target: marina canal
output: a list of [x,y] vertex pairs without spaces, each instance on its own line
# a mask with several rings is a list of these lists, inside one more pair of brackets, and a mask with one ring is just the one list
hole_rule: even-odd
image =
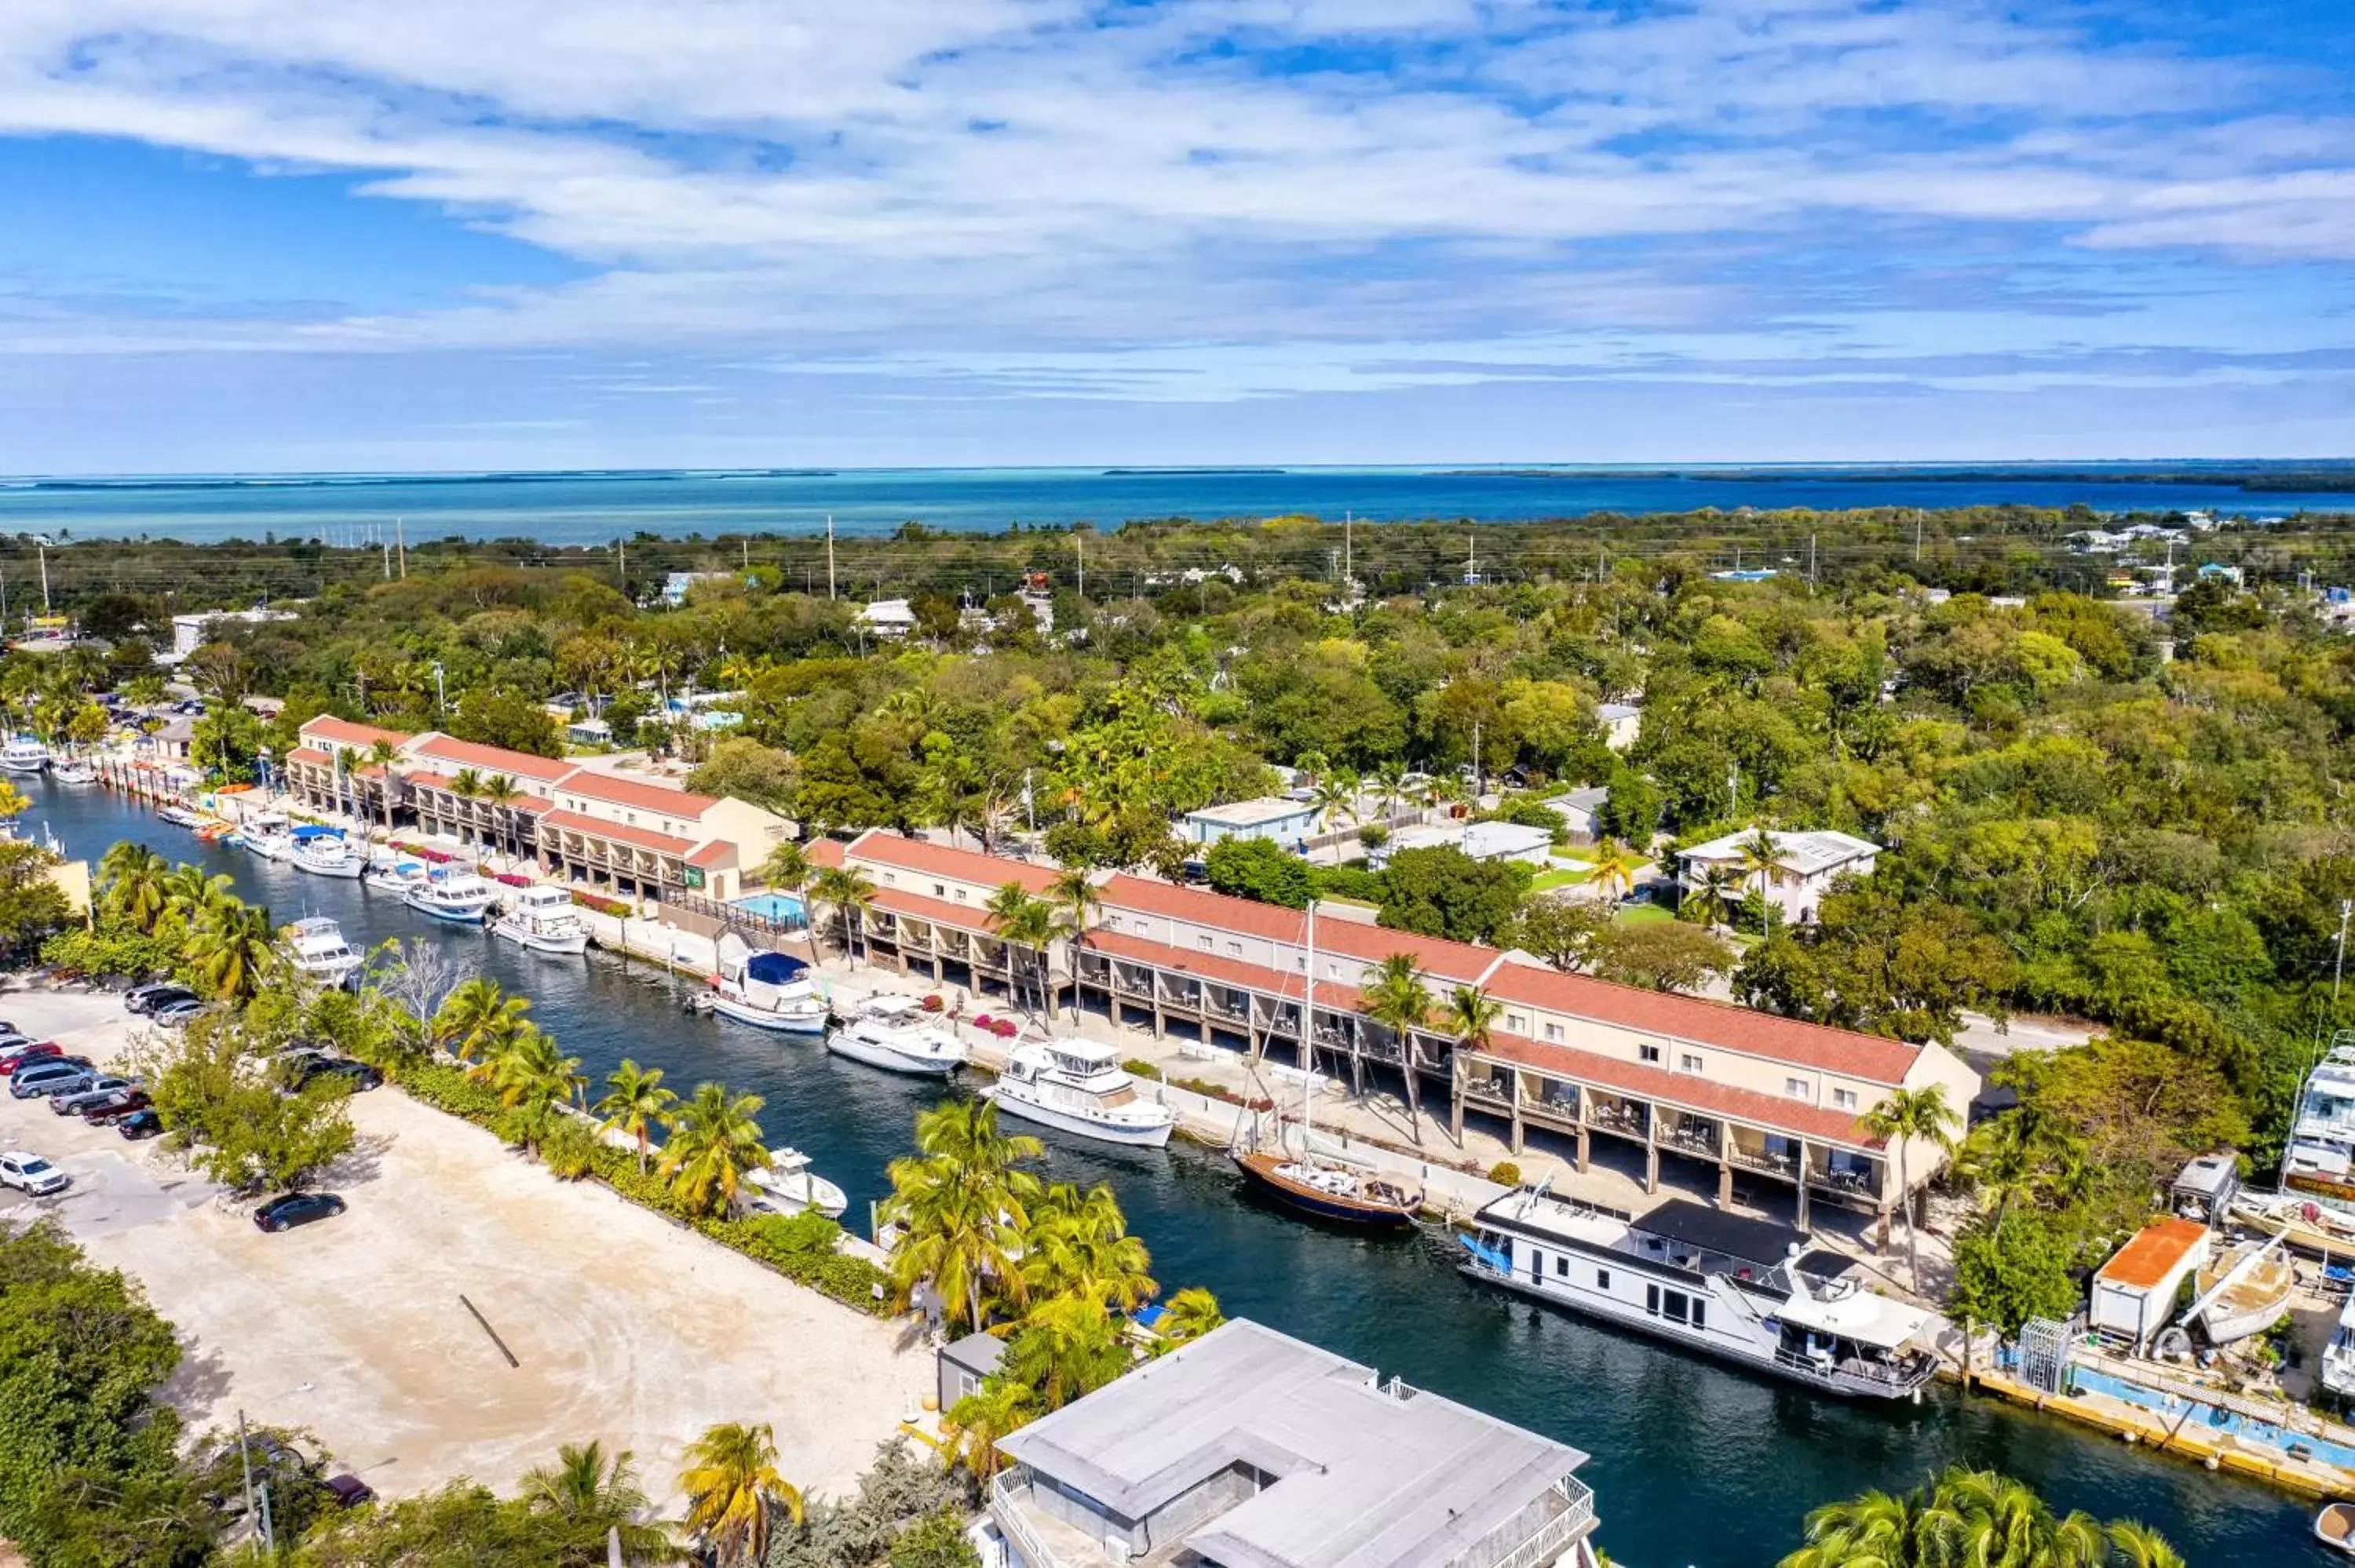
[[[2308,1533],[2307,1506],[2255,1485],[2205,1471],[1987,1398],[1935,1390],[1918,1405],[1872,1407],[1825,1399],[1562,1316],[1473,1284],[1455,1272],[1454,1242],[1429,1226],[1395,1239],[1318,1230],[1250,1200],[1221,1156],[1180,1143],[1165,1151],[1113,1149],[1048,1139],[1052,1179],[1112,1184],[1166,1287],[1209,1286],[1230,1314],[1250,1317],[1592,1453],[1581,1477],[1597,1489],[1607,1550],[1636,1568],[1738,1568],[1771,1563],[1796,1544],[1808,1508],[1871,1487],[1904,1489],[1950,1461],[1996,1467],[2031,1483],[2058,1507],[2139,1519],[2165,1532],[2195,1568],[2278,1568],[2332,1560]],[[550,959],[408,912],[394,896],[199,842],[113,793],[26,779],[31,831],[45,823],[74,854],[94,861],[119,838],[232,875],[242,896],[266,904],[280,924],[309,912],[334,916],[355,942],[416,937],[448,945],[474,969],[533,1001],[533,1015],[599,1080],[625,1055],[662,1069],[683,1094],[706,1078],[762,1095],[771,1142],[797,1146],[849,1194],[854,1225],[884,1190],[883,1166],[909,1147],[912,1115],[939,1093],[937,1085],[888,1075],[828,1055],[819,1046],[681,1012],[688,982],[608,954]],[[746,1353],[822,1354],[815,1346],[763,1346],[759,1324],[744,1325]]]

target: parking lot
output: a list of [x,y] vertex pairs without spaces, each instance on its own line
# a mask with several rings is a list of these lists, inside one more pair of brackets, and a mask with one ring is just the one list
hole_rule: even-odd
[[[669,1491],[686,1443],[718,1420],[773,1423],[788,1478],[820,1493],[845,1490],[932,1381],[929,1353],[902,1346],[900,1328],[863,1318],[597,1188],[559,1183],[479,1130],[384,1089],[355,1098],[360,1149],[325,1184],[349,1200],[348,1213],[272,1236],[159,1149],[0,1095],[0,1149],[30,1149],[69,1171],[71,1186],[48,1200],[0,1193],[0,1216],[55,1212],[99,1262],[138,1277],[159,1311],[177,1324],[188,1353],[171,1395],[197,1425],[248,1420],[308,1427],[345,1466],[387,1494],[428,1489],[459,1475],[504,1487],[566,1443],[596,1438],[635,1453],[649,1491]],[[104,1062],[119,1053],[131,1023],[113,997],[15,992],[0,995],[0,1017]],[[509,1366],[485,1321],[520,1363]]]

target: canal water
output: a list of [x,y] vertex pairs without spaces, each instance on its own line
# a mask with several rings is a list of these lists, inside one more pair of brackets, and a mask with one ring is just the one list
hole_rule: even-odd
[[[2307,1531],[2308,1510],[2279,1494],[1987,1398],[1934,1392],[1920,1405],[1869,1406],[1824,1399],[1518,1301],[1455,1274],[1453,1242],[1434,1228],[1380,1241],[1314,1228],[1248,1200],[1219,1156],[1184,1145],[1163,1151],[1113,1150],[1049,1138],[1052,1179],[1112,1184],[1167,1290],[1199,1283],[1214,1290],[1224,1307],[1586,1451],[1608,1552],[1632,1568],[1736,1568],[1770,1563],[1796,1544],[1810,1507],[1872,1487],[1904,1489],[1951,1461],[1997,1467],[2031,1483],[2060,1507],[2140,1519],[2165,1532],[2196,1568],[2275,1568],[2331,1560]],[[681,1011],[687,986],[651,966],[592,951],[585,959],[544,957],[412,914],[393,897],[198,842],[112,793],[34,780],[28,827],[46,822],[73,854],[93,861],[123,837],[229,874],[281,924],[307,912],[336,916],[349,938],[426,937],[534,1004],[533,1015],[600,1081],[624,1055],[663,1069],[682,1094],[706,1079],[762,1095],[770,1142],[797,1146],[850,1194],[854,1224],[884,1191],[884,1165],[910,1147],[912,1118],[940,1088],[840,1061],[818,1048]],[[762,1345],[760,1324],[745,1324],[748,1354]]]

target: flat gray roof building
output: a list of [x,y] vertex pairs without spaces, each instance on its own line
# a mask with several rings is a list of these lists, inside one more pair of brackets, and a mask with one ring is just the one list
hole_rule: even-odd
[[1374,1371],[1246,1320],[1235,1320],[1000,1440],[999,1450],[1018,1463],[993,1489],[991,1510],[1022,1568],[1079,1568],[1181,1559],[1226,1568],[1541,1568],[1561,1559],[1592,1564],[1593,1494],[1572,1477],[1586,1455],[1438,1396],[1378,1380]]

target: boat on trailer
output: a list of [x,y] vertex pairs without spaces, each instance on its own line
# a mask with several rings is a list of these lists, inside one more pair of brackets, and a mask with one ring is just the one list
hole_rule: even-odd
[[1909,1396],[1933,1378],[1937,1363],[1927,1344],[1938,1320],[1934,1314],[1870,1292],[1851,1259],[1811,1245],[1801,1231],[1678,1198],[1632,1219],[1549,1192],[1550,1183],[1519,1190],[1478,1210],[1464,1245],[1463,1273],[1553,1305],[1833,1393],[1870,1399]]

